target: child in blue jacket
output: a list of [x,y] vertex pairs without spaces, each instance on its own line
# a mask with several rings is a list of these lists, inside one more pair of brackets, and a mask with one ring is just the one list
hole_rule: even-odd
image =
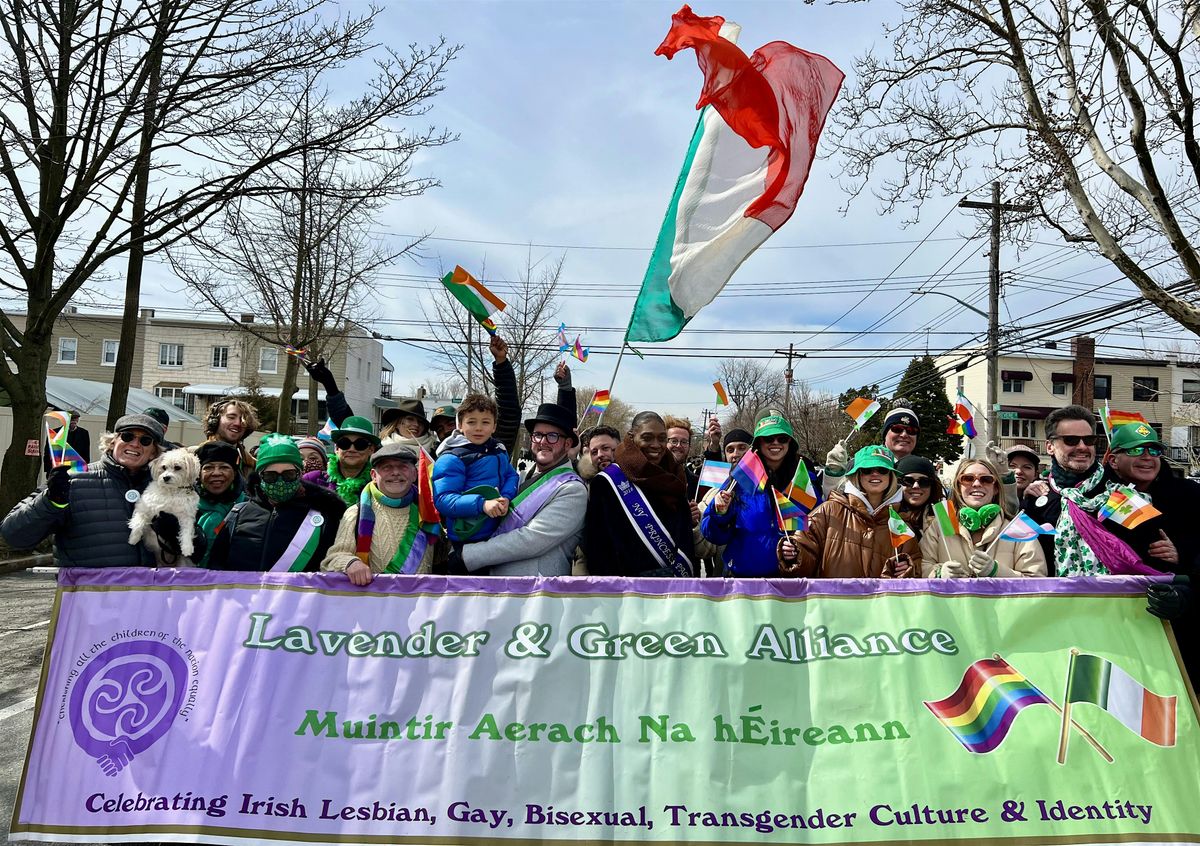
[[496,428],[497,406],[494,400],[486,395],[474,393],[466,396],[457,411],[457,429],[439,446],[432,479],[435,505],[446,526],[448,539],[456,543],[467,543],[485,540],[491,536],[507,512],[510,501],[517,493],[520,477],[511,464],[505,447],[493,437]]

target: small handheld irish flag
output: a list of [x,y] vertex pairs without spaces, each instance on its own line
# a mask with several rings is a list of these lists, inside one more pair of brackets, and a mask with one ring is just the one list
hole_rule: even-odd
[[722,383],[718,380],[713,383],[713,386],[716,393],[716,404],[718,407],[723,406],[729,406],[729,401],[728,396]]
[[816,485],[808,469],[806,461],[801,458],[798,462],[794,476],[786,495],[803,508],[810,511],[822,502],[821,491]]
[[955,507],[950,499],[944,499],[932,505],[932,510],[936,518],[940,532],[946,538],[958,535],[960,525]]
[[507,304],[460,266],[456,266],[454,270],[440,280],[446,288],[491,335],[496,335],[496,327],[491,318],[496,313],[506,308]]
[[[1069,705],[1077,703],[1092,704],[1108,712],[1131,731],[1155,745],[1166,747],[1174,746],[1176,742],[1176,696],[1160,696],[1148,690],[1115,663],[1099,656],[1072,650],[1065,698],[1068,707],[1064,707],[1064,724],[1070,710]],[[1065,731],[1064,741],[1060,746],[1059,763],[1065,760]]]
[[888,526],[891,537],[891,543],[893,547],[897,549],[908,541],[915,539],[915,533],[894,509],[889,506],[889,515]]
[[865,397],[861,397],[854,400],[844,409],[845,413],[855,421],[854,429],[859,431],[874,414],[880,410],[881,406],[879,402]]

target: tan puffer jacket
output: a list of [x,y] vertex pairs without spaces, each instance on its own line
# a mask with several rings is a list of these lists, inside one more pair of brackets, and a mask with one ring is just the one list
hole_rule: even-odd
[[[791,536],[798,549],[798,557],[788,562],[780,556],[779,567],[782,576],[810,578],[881,578],[885,561],[894,555],[888,527],[889,506],[884,504],[872,514],[868,504],[853,490],[835,490],[829,498],[812,512],[808,530]],[[914,540],[909,540],[899,548],[900,554],[908,554],[913,564],[912,574],[917,577],[921,572],[921,551]]]

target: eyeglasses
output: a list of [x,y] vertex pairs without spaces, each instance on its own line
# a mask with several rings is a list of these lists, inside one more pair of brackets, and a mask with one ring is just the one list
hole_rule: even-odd
[[763,436],[758,439],[762,444],[786,444],[790,439],[787,435],[781,434],[769,436]]
[[1164,454],[1164,450],[1160,446],[1148,446],[1137,447],[1121,450],[1121,453],[1134,457],[1139,457],[1143,455],[1148,455],[1152,457],[1160,457]]
[[905,434],[915,437],[920,433],[918,428],[901,424],[894,424],[887,430],[892,434],[898,435]]
[[891,471],[884,468],[876,467],[867,467],[857,472],[867,475],[889,475]]
[[1095,445],[1098,437],[1094,435],[1081,436],[1075,435],[1056,435],[1049,438],[1052,440],[1061,440],[1065,446],[1070,447],[1078,446],[1081,442],[1086,446],[1090,447]]
[[551,445],[555,445],[565,436],[560,433],[556,432],[532,432],[530,435],[531,442],[544,442]]
[[359,438],[351,440],[350,438],[340,438],[336,443],[337,448],[343,450],[348,450],[352,448],[359,451],[363,451],[372,446],[371,442],[364,438]]
[[996,481],[996,477],[989,475],[962,474],[959,478],[960,485],[970,485],[977,482],[983,485],[993,485]]
[[900,484],[904,487],[914,487],[924,489],[930,489],[932,486],[932,480],[926,477],[904,476],[900,478]]
[[291,482],[297,481],[300,477],[300,470],[296,469],[291,469],[283,471],[263,471],[260,475],[261,480],[268,484],[273,484],[280,481]]
[[671,438],[667,440],[668,446],[690,446],[690,439]]
[[138,435],[131,431],[124,431],[120,433],[120,440],[126,443],[130,443],[136,440],[142,447],[147,447],[154,443],[154,438],[149,435]]

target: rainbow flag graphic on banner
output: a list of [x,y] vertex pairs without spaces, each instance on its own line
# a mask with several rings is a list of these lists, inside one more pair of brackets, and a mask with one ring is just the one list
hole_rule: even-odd
[[1067,703],[1090,703],[1108,712],[1131,731],[1153,744],[1166,747],[1174,746],[1176,741],[1176,696],[1160,696],[1149,691],[1113,662],[1093,654],[1073,652],[1066,694]]
[[746,452],[731,472],[730,476],[735,483],[749,490],[762,490],[766,487],[767,473],[758,454],[751,450]]
[[878,401],[863,397],[854,400],[844,409],[845,413],[855,421],[855,430],[860,429],[874,414],[880,410],[881,406]]
[[958,394],[955,409],[956,415],[961,423],[962,433],[969,438],[973,438],[977,436],[977,430],[974,421],[974,415],[975,411],[974,407],[966,396],[960,391]]
[[59,411],[54,411],[45,413],[44,418],[52,467],[66,466],[69,473],[75,474],[85,472],[88,466],[81,456],[68,442],[70,417],[67,413]]
[[981,754],[990,752],[999,747],[1016,717],[1025,707],[1038,704],[1051,705],[1051,700],[1024,676],[1000,657],[978,660],[969,666],[955,692],[945,699],[924,703],[934,715],[968,751]]
[[602,415],[611,403],[610,391],[606,389],[601,389],[596,391],[589,406],[584,412],[584,416],[593,412]]
[[460,266],[456,266],[454,270],[440,280],[447,289],[467,310],[491,336],[496,334],[496,326],[491,318],[496,313],[506,308],[507,304]]
[[729,401],[727,393],[723,385],[720,381],[716,381],[712,384],[716,393],[716,406],[729,406]]

